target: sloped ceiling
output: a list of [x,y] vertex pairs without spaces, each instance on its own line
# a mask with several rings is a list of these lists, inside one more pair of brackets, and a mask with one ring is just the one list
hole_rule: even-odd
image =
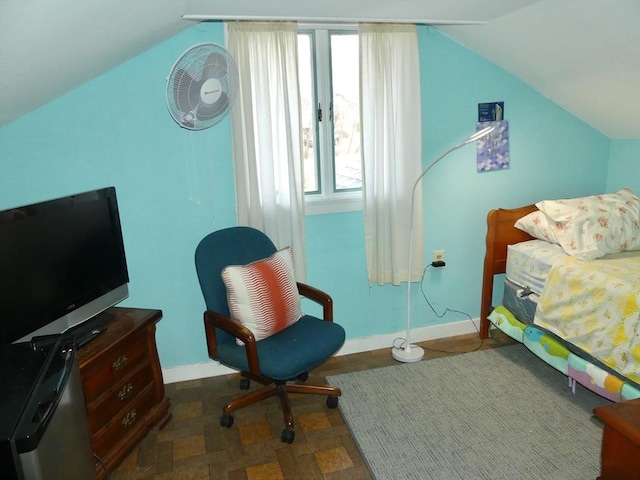
[[134,0],[0,0],[0,127],[150,48],[193,24],[181,18],[186,14],[204,14],[222,17],[257,17],[353,20],[411,20],[417,23],[433,24],[451,38],[506,70],[610,138],[640,138],[640,0],[316,0]]

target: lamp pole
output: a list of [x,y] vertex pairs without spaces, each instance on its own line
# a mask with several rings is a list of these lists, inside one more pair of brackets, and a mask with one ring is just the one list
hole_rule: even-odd
[[421,360],[424,355],[424,351],[421,347],[410,344],[411,306],[411,283],[412,261],[413,235],[413,222],[415,197],[416,189],[427,172],[450,153],[463,146],[483,138],[496,129],[496,125],[494,124],[476,132],[472,135],[462,142],[452,147],[442,154],[426,168],[416,180],[413,186],[412,191],[410,209],[410,218],[409,239],[408,262],[407,299],[406,324],[406,333],[405,342],[403,346],[392,348],[392,357],[398,361],[405,362],[415,362]]

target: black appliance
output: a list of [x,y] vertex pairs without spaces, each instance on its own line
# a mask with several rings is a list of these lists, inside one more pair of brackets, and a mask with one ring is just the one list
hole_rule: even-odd
[[128,296],[128,273],[115,187],[109,187],[0,211],[0,344],[28,341],[35,335],[46,335],[62,333],[91,319]]
[[2,468],[2,478],[22,480],[44,480],[95,479],[96,475],[87,422],[84,399],[74,343],[71,337],[60,335],[37,338],[30,342],[0,346],[0,464]]

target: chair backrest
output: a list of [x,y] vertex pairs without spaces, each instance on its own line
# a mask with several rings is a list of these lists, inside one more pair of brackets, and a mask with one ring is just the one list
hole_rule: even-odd
[[223,269],[229,265],[243,265],[266,258],[273,254],[277,249],[270,239],[262,232],[250,227],[239,226],[220,230],[212,233],[203,238],[196,248],[195,257],[196,269],[200,285],[205,301],[207,309],[225,315],[229,315],[229,308],[227,302],[227,293],[221,274]]

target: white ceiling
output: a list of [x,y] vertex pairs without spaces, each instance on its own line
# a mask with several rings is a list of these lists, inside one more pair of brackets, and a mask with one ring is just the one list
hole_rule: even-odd
[[[412,20],[418,23],[434,24],[448,36],[509,72],[610,138],[640,138],[640,0],[269,0],[0,0],[0,125],[4,125],[146,50],[193,24],[181,18],[185,14],[203,14],[222,16],[304,17],[310,18]],[[450,22],[481,24],[445,25]]]

